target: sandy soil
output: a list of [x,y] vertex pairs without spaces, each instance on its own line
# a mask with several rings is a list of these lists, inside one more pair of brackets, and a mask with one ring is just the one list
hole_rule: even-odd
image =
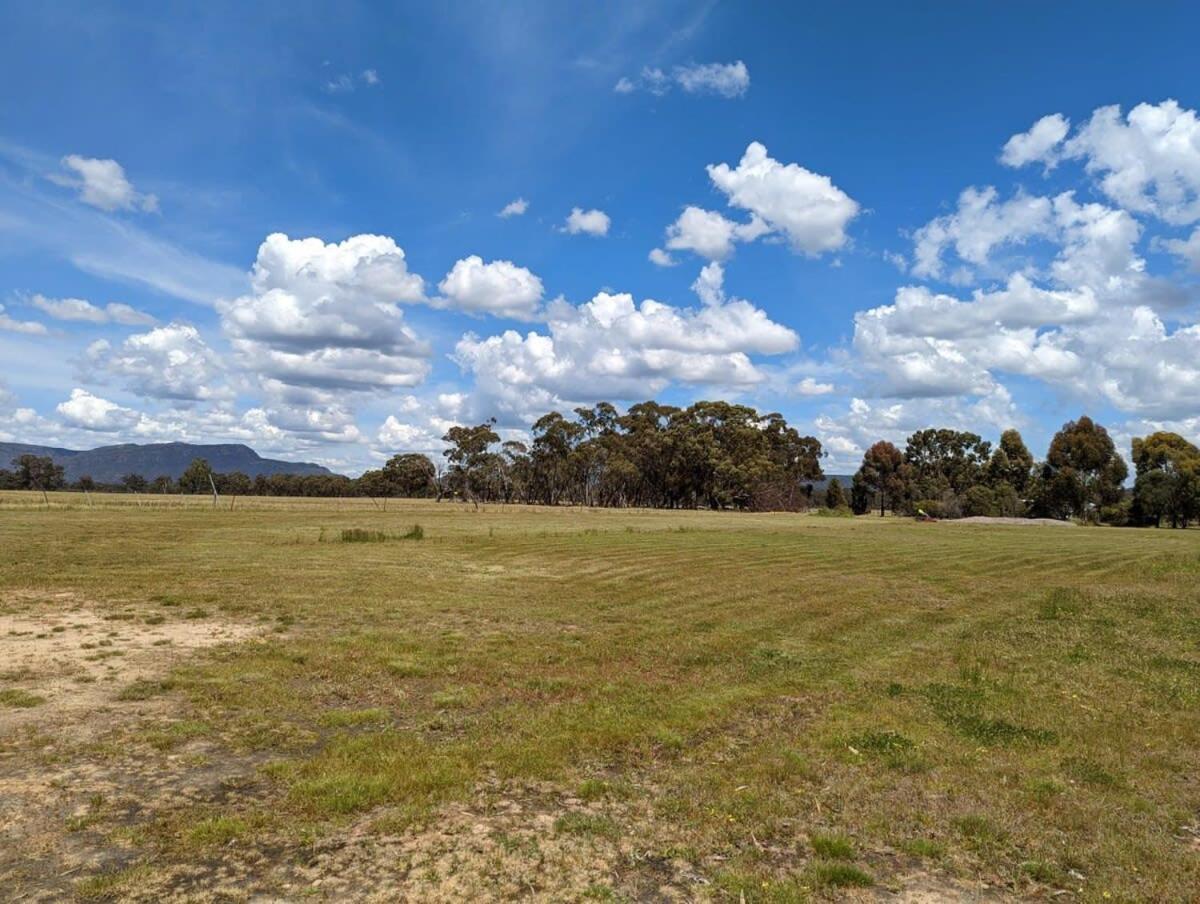
[[0,738],[28,727],[46,733],[69,723],[72,740],[79,741],[112,727],[112,719],[148,708],[144,705],[131,707],[115,697],[132,682],[160,677],[188,651],[245,639],[257,630],[250,626],[202,618],[187,618],[175,613],[156,624],[147,624],[148,615],[116,612],[102,614],[83,605],[69,595],[60,595],[53,610],[0,615],[0,687],[25,691],[45,701],[33,707],[0,706]]
[[67,899],[74,879],[98,870],[121,867],[138,856],[132,844],[116,844],[88,830],[94,821],[134,823],[142,813],[183,801],[226,792],[255,765],[193,744],[186,752],[158,757],[152,768],[134,751],[104,749],[105,738],[124,728],[172,724],[178,702],[159,694],[129,694],[131,684],[161,680],[173,664],[196,650],[248,638],[261,629],[186,613],[100,611],[69,593],[46,598],[5,597],[0,614],[0,692],[19,693],[18,703],[0,701],[0,886],[12,900],[51,901]]

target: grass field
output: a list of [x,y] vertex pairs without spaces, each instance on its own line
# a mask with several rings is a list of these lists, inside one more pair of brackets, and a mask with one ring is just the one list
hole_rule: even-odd
[[15,899],[283,899],[801,900],[829,898],[924,900],[1195,900],[1200,879],[1200,531],[1059,529],[789,515],[519,508],[400,502],[246,499],[214,511],[204,499],[95,496],[0,493],[0,885]]

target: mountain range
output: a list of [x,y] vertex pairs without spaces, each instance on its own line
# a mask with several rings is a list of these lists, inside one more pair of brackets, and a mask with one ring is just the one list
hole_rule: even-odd
[[151,479],[164,474],[176,480],[195,458],[205,459],[216,473],[241,472],[250,476],[279,474],[322,475],[333,473],[319,464],[263,458],[245,444],[193,444],[187,443],[125,444],[105,446],[89,450],[77,450],[19,443],[0,443],[0,468],[11,468],[11,461],[21,455],[30,454],[49,457],[63,467],[66,479],[72,482],[86,475],[99,483],[118,483],[124,475],[135,473]]

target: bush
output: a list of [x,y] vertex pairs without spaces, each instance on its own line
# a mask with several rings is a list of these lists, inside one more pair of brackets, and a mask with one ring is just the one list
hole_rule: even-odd
[[1001,512],[999,503],[993,490],[983,485],[976,485],[969,488],[963,496],[962,511],[965,516],[999,516]]
[[854,518],[854,512],[847,506],[843,505],[836,508],[818,508],[813,511],[815,515],[821,517],[833,517]]
[[960,513],[957,506],[953,507],[947,506],[944,500],[930,499],[913,501],[912,506],[913,515],[922,513],[934,518],[957,518]]
[[1124,499],[1115,504],[1104,506],[1100,509],[1099,515],[1101,522],[1115,526],[1127,526],[1135,522],[1132,516],[1132,500]]

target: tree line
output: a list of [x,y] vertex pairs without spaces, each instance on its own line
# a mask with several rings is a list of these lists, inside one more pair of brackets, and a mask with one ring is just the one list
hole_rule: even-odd
[[1064,425],[1054,436],[1044,461],[1035,461],[1017,430],[1005,430],[995,448],[975,433],[945,429],[925,429],[910,435],[903,450],[884,440],[868,448],[850,486],[850,508],[859,515],[872,509],[941,518],[975,516],[1042,517],[1134,526],[1169,524],[1181,528],[1200,518],[1200,449],[1176,433],[1159,432],[1131,441],[1135,480],[1131,491],[1124,487],[1129,471],[1107,430],[1085,415]]
[[[501,440],[494,419],[472,426],[452,426],[443,437],[447,447],[440,461],[419,453],[400,453],[362,476],[216,473],[199,458],[177,479],[128,474],[116,485],[100,485],[84,475],[74,485],[78,490],[159,493],[217,493],[228,496],[401,497],[554,505],[796,511],[816,505],[857,515],[872,511],[941,518],[977,515],[1068,518],[1122,525],[1186,525],[1200,518],[1200,449],[1176,433],[1159,432],[1133,440],[1134,485],[1127,490],[1128,469],[1106,429],[1085,416],[1064,425],[1053,437],[1045,460],[1036,462],[1017,430],[1003,431],[996,446],[974,433],[944,428],[917,430],[901,449],[886,440],[871,445],[847,488],[835,479],[824,491],[813,488],[823,478],[821,442],[801,434],[778,413],[762,414],[749,406],[703,400],[685,408],[649,401],[633,405],[623,414],[609,402],[575,409],[570,417],[553,411],[534,422],[529,443]],[[24,454],[13,461],[13,471],[0,470],[0,488],[53,490],[66,486],[62,468],[48,458]]]

